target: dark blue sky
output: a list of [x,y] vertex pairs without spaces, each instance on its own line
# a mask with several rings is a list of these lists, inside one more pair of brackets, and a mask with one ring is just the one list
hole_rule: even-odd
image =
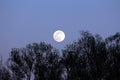
[[[35,42],[40,43],[38,42],[44,41],[51,44],[55,47],[57,48],[61,48],[67,44],[77,39],[79,35],[79,31],[82,30],[87,30],[94,34],[98,33],[99,34],[104,37],[106,37],[110,35],[120,31],[120,0],[0,0],[0,54],[3,55],[3,58],[7,58],[6,57],[10,51],[11,48],[19,47],[17,48],[25,47],[26,44]],[[66,35],[66,37],[64,41],[60,43],[55,42],[52,37],[53,32],[58,29],[60,29],[64,31]]]

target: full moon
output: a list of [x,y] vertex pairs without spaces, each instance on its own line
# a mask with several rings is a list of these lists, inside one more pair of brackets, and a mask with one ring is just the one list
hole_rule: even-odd
[[65,38],[65,34],[62,30],[58,30],[54,32],[53,35],[53,39],[57,42],[62,42]]

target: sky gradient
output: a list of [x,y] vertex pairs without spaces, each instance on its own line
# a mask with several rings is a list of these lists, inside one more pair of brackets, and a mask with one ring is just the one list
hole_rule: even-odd
[[[79,37],[79,31],[82,30],[87,30],[94,34],[99,34],[103,37],[106,37],[116,33],[116,32],[120,32],[120,0],[0,0],[0,55],[2,55],[4,59],[5,58],[7,57],[9,52],[10,52],[11,48],[19,48],[27,46],[25,45],[27,44],[36,42],[38,43],[42,41],[52,44],[55,47],[61,49],[62,47],[63,49],[66,44],[70,43],[75,40]],[[52,36],[54,31],[58,29],[60,29],[64,31],[66,35],[66,37],[64,41],[60,43],[58,43],[54,41]]]

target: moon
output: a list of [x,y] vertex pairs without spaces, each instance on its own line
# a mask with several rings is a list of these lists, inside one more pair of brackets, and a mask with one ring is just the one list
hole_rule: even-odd
[[53,35],[53,39],[57,42],[62,42],[65,38],[65,34],[62,30],[58,30],[54,32]]

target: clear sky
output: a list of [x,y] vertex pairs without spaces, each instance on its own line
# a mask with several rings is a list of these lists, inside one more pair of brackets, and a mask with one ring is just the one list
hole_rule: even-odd
[[[54,47],[58,48],[62,48],[67,44],[75,40],[79,37],[79,31],[82,30],[87,30],[94,34],[98,33],[99,34],[104,37],[106,37],[117,32],[120,32],[120,0],[0,0],[0,54],[4,57],[2,58],[6,58],[6,57],[10,51],[11,48],[19,48],[24,47],[29,43],[37,42],[38,43],[42,41],[52,44]],[[58,43],[54,41],[52,36],[53,32],[58,29],[60,29],[64,31],[66,35],[66,37],[64,41],[60,43]]]

